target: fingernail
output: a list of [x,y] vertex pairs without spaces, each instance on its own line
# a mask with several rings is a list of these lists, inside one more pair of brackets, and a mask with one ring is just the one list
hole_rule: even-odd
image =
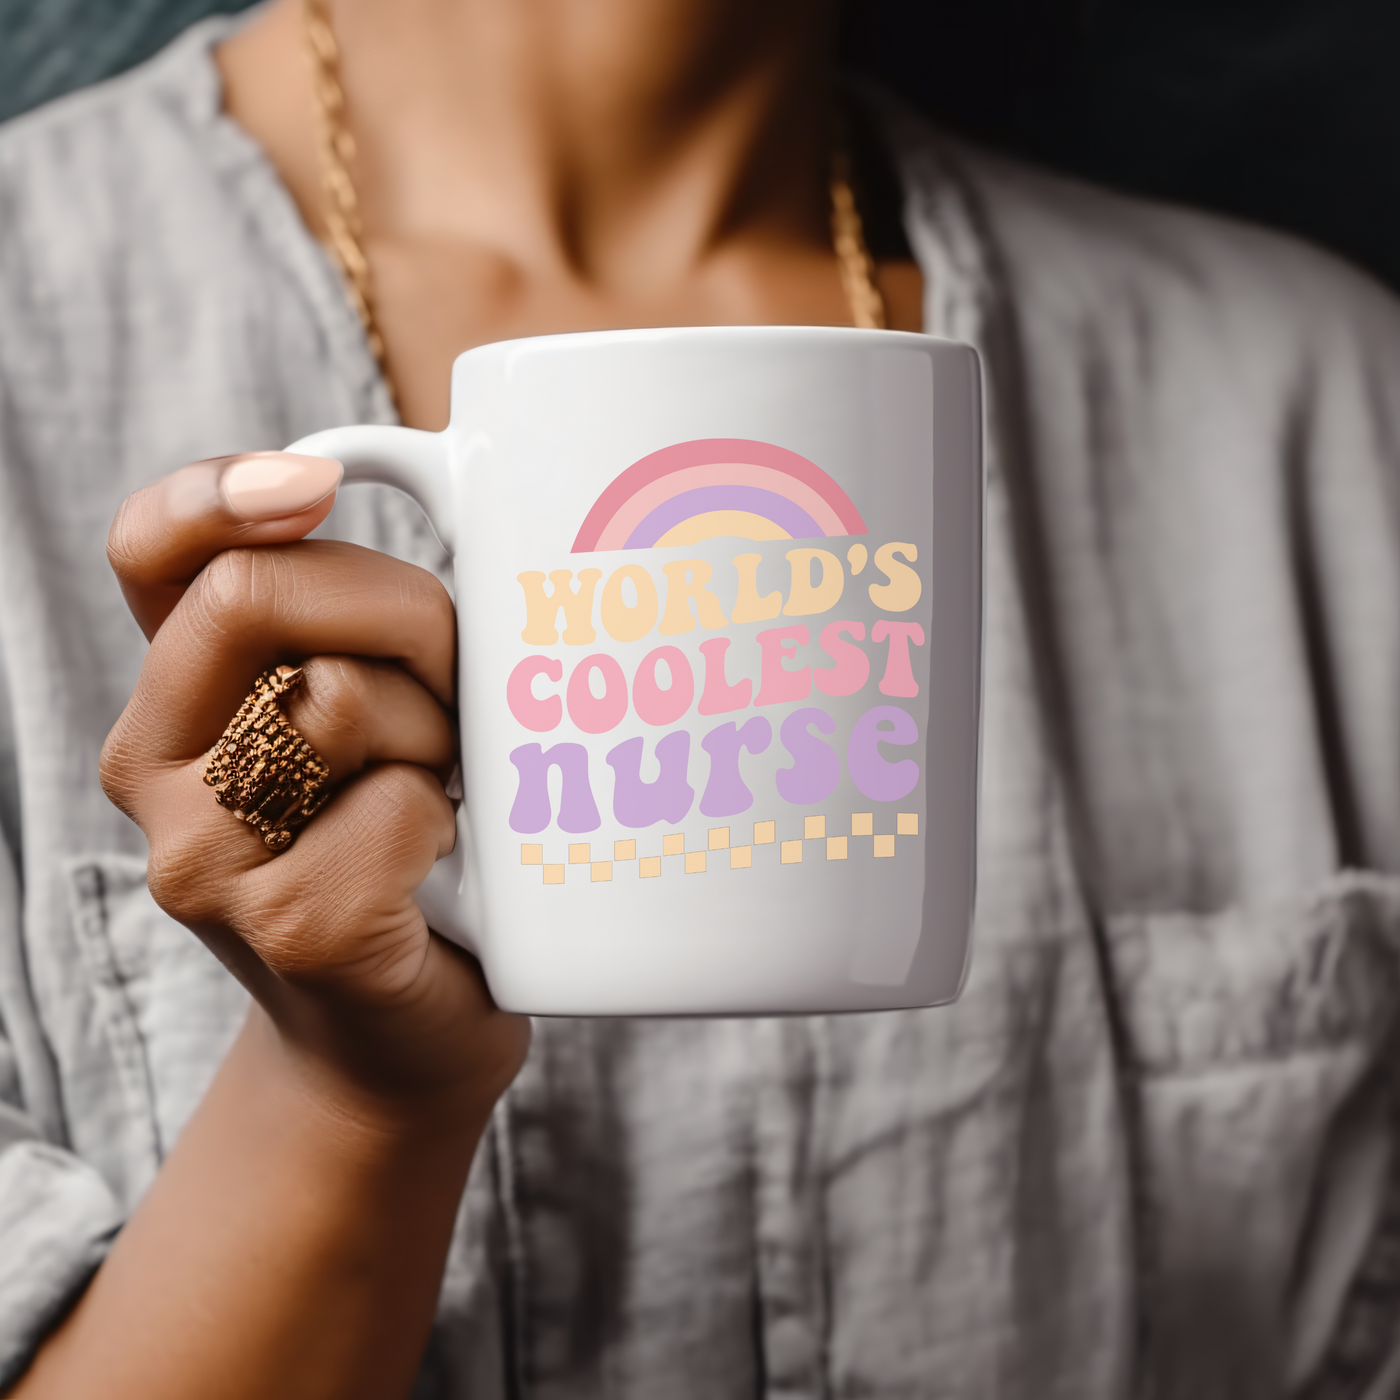
[[336,490],[343,475],[342,463],[333,459],[272,451],[247,454],[233,459],[225,468],[220,478],[220,489],[227,505],[234,514],[247,521],[265,521],[296,515],[314,506]]

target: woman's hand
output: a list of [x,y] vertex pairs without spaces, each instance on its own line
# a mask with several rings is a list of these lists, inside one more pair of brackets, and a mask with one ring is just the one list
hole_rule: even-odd
[[[245,984],[311,1074],[326,1074],[371,1109],[390,1113],[461,1096],[464,1107],[484,1111],[518,1070],[527,1040],[526,1022],[494,1009],[475,962],[429,932],[413,895],[434,862],[453,847],[455,824],[443,784],[455,764],[452,707],[456,626],[451,600],[432,574],[389,557],[347,544],[300,539],[330,511],[340,473],[336,463],[278,453],[195,463],[126,500],[111,530],[108,555],[151,645],[135,693],[104,747],[101,776],[108,795],[142,827],[150,843],[149,886],[160,906],[202,938]],[[207,755],[261,671],[283,662],[304,664],[304,683],[282,704],[291,722],[330,766],[335,793],[286,851],[272,855],[257,832],[218,805],[203,778]]]
[[[528,1023],[494,1008],[474,961],[430,933],[412,896],[437,857],[452,847],[454,823],[442,782],[454,765],[451,707],[455,633],[452,603],[430,574],[365,549],[300,539],[330,511],[339,464],[278,453],[192,465],[126,501],[112,529],[109,555],[151,645],[138,685],[102,754],[106,791],[150,838],[149,884],[160,904],[197,932],[250,989],[257,1003],[210,1089],[85,1294],[11,1393],[26,1400],[100,1394],[115,1400],[180,1400],[192,1394],[230,1400],[346,1400],[407,1394],[419,1365],[470,1160],[494,1101],[521,1065]],[[331,766],[336,793],[286,851],[273,856],[256,832],[218,805],[203,779],[207,754],[261,671],[286,661],[305,663],[305,681],[286,706],[291,721]]]

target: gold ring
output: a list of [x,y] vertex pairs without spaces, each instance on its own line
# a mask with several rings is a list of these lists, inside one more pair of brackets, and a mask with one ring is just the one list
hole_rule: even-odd
[[218,803],[262,834],[265,845],[275,853],[291,845],[299,828],[312,818],[330,797],[330,767],[287,719],[277,700],[302,684],[303,668],[283,665],[262,674],[211,752],[203,779],[214,790]]

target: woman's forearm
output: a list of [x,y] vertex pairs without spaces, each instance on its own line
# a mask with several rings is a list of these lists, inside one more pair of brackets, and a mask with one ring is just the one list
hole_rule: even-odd
[[256,1005],[210,1091],[81,1301],[11,1394],[22,1400],[99,1394],[112,1400],[189,1400],[386,1397],[407,1394],[426,1340],[455,1214],[491,1096],[469,1105],[453,1100],[385,1105],[324,1069],[303,1064]]

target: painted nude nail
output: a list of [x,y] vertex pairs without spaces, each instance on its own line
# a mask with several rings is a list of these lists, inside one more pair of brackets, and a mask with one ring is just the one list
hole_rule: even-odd
[[296,515],[314,506],[336,490],[343,475],[342,463],[333,459],[270,451],[246,454],[233,459],[223,470],[219,484],[226,504],[234,514],[247,521],[265,521]]

